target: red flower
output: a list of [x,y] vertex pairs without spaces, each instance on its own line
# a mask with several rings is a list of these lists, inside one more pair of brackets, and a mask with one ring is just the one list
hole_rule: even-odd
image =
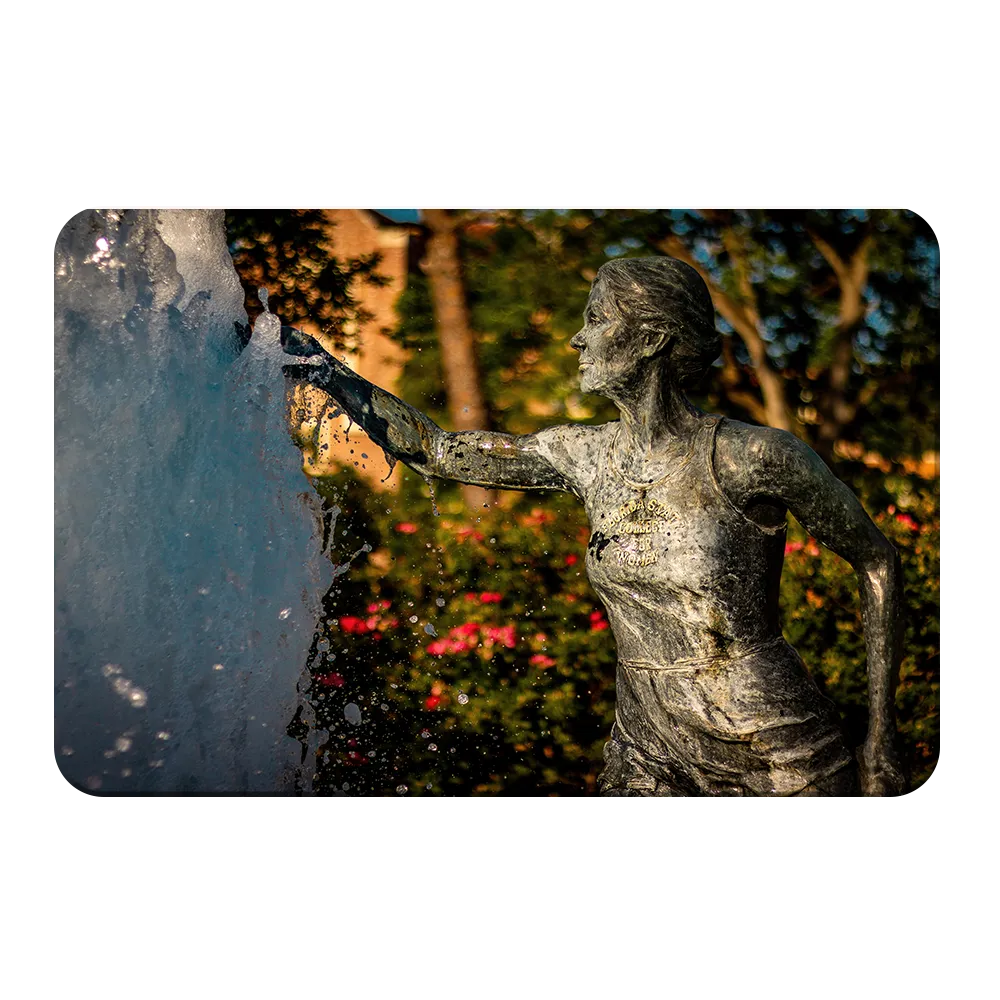
[[484,630],[487,646],[497,643],[501,644],[508,648],[514,648],[516,641],[516,632],[515,627],[513,624],[499,627],[495,626],[486,626]]
[[604,618],[604,612],[599,609],[598,610],[592,611],[589,615],[589,619],[592,623],[600,620]]
[[904,513],[895,515],[895,520],[912,531],[919,531],[919,526],[911,515]]
[[552,658],[543,654],[535,654],[530,658],[529,663],[543,669],[553,666],[557,662]]
[[530,515],[526,515],[519,518],[520,522],[523,526],[539,526],[552,522],[556,519],[555,515],[540,508],[533,508]]
[[424,703],[426,709],[431,710],[435,709],[440,704],[441,700],[440,696],[436,695],[431,695],[426,698]]
[[317,675],[315,679],[321,686],[328,687],[341,687],[345,682],[343,676],[335,672],[331,672]]
[[418,531],[418,526],[411,522],[402,522],[395,525],[395,530],[400,533],[405,534],[412,534]]
[[474,602],[478,599],[476,594],[468,592],[464,594],[464,600],[468,602]]
[[379,611],[388,609],[390,606],[390,602],[386,600],[380,600],[380,601],[369,604],[365,610],[370,614],[376,613]]
[[575,565],[578,561],[578,556],[575,554],[568,554],[565,559],[565,565],[568,567]]
[[463,624],[452,628],[449,634],[453,637],[468,637],[476,635],[479,630],[479,624],[475,622],[467,622]]
[[[352,616],[345,616],[339,619],[339,626],[346,632],[353,634],[363,634],[369,631],[371,627],[366,621],[358,617]],[[375,622],[374,618],[367,621]]]
[[449,645],[447,640],[439,639],[426,646],[427,650],[431,655],[440,656],[449,651]]
[[456,536],[460,542],[470,538],[477,542],[483,541],[485,537],[482,533],[470,527],[464,527],[457,530]]
[[785,555],[803,550],[803,543],[796,541],[791,542],[787,542],[784,549]]
[[485,604],[490,603],[500,603],[502,600],[502,594],[495,592],[482,592],[479,598],[480,602]]
[[603,620],[600,620],[592,622],[591,627],[591,631],[601,631],[607,629],[609,626],[607,621]]

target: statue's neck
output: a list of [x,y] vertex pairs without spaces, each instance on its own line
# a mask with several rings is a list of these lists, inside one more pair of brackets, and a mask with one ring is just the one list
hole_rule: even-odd
[[700,411],[689,402],[681,389],[656,366],[650,366],[636,382],[620,390],[614,399],[621,414],[620,440],[622,447],[638,461],[649,459],[676,443],[686,444]]

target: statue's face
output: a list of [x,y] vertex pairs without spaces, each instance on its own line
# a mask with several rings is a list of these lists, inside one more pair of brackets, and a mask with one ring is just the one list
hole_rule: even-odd
[[570,340],[570,346],[580,352],[579,363],[581,391],[612,397],[616,388],[626,384],[634,374],[641,357],[635,339],[615,308],[606,291],[596,285],[592,289],[584,314],[584,327]]

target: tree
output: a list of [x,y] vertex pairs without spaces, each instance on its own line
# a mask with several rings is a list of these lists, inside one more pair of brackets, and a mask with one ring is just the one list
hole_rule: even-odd
[[[451,425],[454,430],[470,430],[487,429],[489,425],[487,405],[484,396],[462,278],[456,221],[452,213],[444,210],[428,209],[421,214],[429,232],[423,269],[429,280],[440,350],[441,367],[445,384]],[[476,510],[495,501],[495,492],[464,484],[462,491],[467,507]]]
[[330,223],[321,210],[227,210],[226,228],[235,267],[245,290],[245,307],[252,324],[263,309],[258,297],[258,288],[265,287],[269,294],[269,308],[288,326],[310,325],[318,327],[339,350],[351,345],[350,327],[359,328],[370,316],[360,304],[357,293],[358,283],[382,284],[384,280],[378,275],[379,254],[366,255],[356,259],[342,259],[336,256],[330,237]]

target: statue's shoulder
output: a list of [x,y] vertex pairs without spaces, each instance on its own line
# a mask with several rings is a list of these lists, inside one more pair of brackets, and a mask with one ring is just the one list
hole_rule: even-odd
[[719,426],[715,436],[715,449],[716,461],[724,465],[757,465],[761,463],[768,466],[775,462],[783,464],[789,461],[801,461],[812,457],[819,458],[809,445],[788,431],[780,430],[776,427],[762,427],[757,424],[746,424],[741,420],[733,420],[728,417],[717,417]]
[[716,435],[713,459],[715,471],[721,482],[739,494],[752,493],[775,483],[776,479],[810,479],[817,473],[826,470],[825,463],[807,443],[788,431],[770,427],[749,424],[729,418],[721,418]]
[[597,425],[575,424],[555,425],[538,432],[535,436],[538,446],[548,460],[573,483],[578,493],[586,489],[601,466],[608,444],[617,426],[617,421]]

